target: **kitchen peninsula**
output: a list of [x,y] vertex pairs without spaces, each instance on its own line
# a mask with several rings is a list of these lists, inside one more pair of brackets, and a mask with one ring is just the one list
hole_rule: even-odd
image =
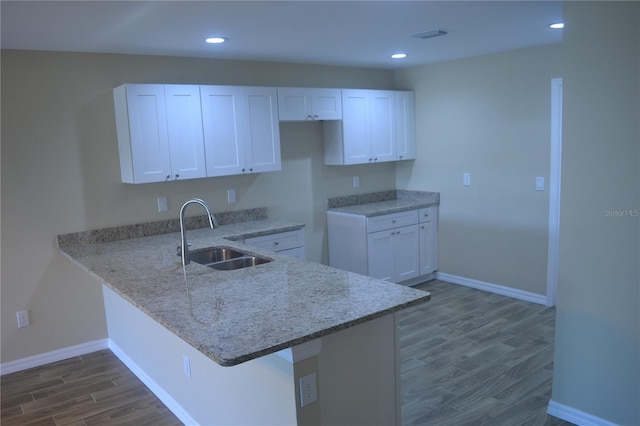
[[[272,259],[269,263],[232,271],[218,271],[193,262],[183,268],[175,249],[180,241],[180,233],[161,231],[143,232],[141,237],[127,238],[128,227],[58,237],[60,250],[102,282],[109,337],[114,352],[185,422],[199,424],[275,424],[398,423],[400,414],[395,311],[430,300],[429,293],[385,282],[349,272],[251,247],[242,243],[246,238],[299,229],[305,225],[264,219],[225,224],[213,230],[206,228],[188,230],[192,250],[215,246],[229,247]],[[317,375],[318,402],[300,407],[298,379],[312,373]]]

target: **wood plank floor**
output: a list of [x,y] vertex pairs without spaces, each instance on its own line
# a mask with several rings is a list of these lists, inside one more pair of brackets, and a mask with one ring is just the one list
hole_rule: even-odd
[[2,376],[1,381],[1,410],[0,425],[5,426],[22,425],[45,426],[69,425],[76,426],[113,425],[144,425],[173,426],[182,424],[109,349]]
[[432,293],[432,300],[424,304],[402,311],[400,318],[402,403],[402,425],[572,425],[545,413],[551,396],[553,360],[553,343],[555,328],[555,309],[436,280],[415,286]]
[[[545,414],[551,388],[555,310],[550,308],[439,281],[432,281],[416,287],[432,292],[432,300],[422,305],[403,311],[400,318],[402,389],[402,425],[507,425],[511,426],[530,425],[553,426],[571,424]],[[61,425],[83,426],[100,425],[182,425],[178,420],[108,349],[4,376],[1,380],[1,426],[22,425],[54,426]]]

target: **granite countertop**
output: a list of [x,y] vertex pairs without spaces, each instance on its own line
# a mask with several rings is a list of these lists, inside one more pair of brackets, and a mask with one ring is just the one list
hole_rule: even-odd
[[370,217],[416,209],[427,207],[439,204],[439,193],[435,192],[412,191],[396,190],[394,191],[386,191],[353,196],[339,197],[329,199],[328,206],[328,211],[359,215]]
[[429,300],[430,293],[248,246],[241,242],[244,238],[303,228],[303,224],[265,219],[224,225],[213,230],[204,228],[186,231],[192,250],[215,246],[227,246],[270,258],[272,262],[233,271],[218,271],[193,262],[183,268],[176,249],[180,242],[180,233],[173,232],[164,234],[104,242],[89,242],[74,237],[74,244],[60,245],[59,249],[80,266],[101,280],[104,284],[169,330],[220,365],[231,366],[296,345]]

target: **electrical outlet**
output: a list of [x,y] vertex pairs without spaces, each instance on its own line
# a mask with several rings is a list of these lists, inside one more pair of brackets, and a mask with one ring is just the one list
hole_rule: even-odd
[[471,184],[471,180],[470,173],[466,172],[464,173],[463,174],[463,185],[466,186],[470,186]]
[[167,197],[158,197],[157,200],[158,212],[164,212],[168,211],[168,204]]
[[30,325],[29,317],[29,313],[27,309],[22,311],[17,311],[16,316],[18,328],[21,328],[26,327]]
[[354,176],[353,179],[353,187],[355,188],[360,187],[360,180],[359,176]]
[[228,189],[227,192],[228,203],[230,204],[236,202],[236,193],[235,189]]
[[185,377],[190,378],[191,378],[191,371],[190,364],[190,360],[188,356],[183,354],[183,369]]
[[539,191],[544,191],[544,177],[536,177],[536,190]]
[[300,406],[303,407],[317,401],[317,388],[316,373],[312,373],[299,379],[300,395]]

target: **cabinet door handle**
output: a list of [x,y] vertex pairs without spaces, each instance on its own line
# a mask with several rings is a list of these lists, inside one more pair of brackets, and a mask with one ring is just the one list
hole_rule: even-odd
[[275,246],[278,246],[279,244],[278,240],[277,242],[276,240],[274,243]]
[[396,222],[396,220],[392,220],[392,223],[395,224]]
[[169,180],[171,176],[169,175],[171,174],[167,174],[166,176],[166,180]]
[[308,114],[306,118],[307,120],[311,120],[312,118],[311,114]]
[[176,174],[175,177],[175,179],[178,179],[179,178],[179,174]]
[[313,119],[316,120],[318,119],[318,114],[314,114]]
[[421,229],[425,229],[425,226],[421,226]]
[[402,159],[404,157],[401,155],[400,154],[399,159]]
[[377,158],[374,158],[374,161],[377,161]]

